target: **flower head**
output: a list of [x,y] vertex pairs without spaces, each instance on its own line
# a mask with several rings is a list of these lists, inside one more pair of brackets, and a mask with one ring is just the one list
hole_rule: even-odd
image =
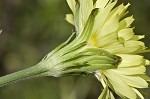
[[[134,27],[131,27],[131,23],[134,21],[133,16],[125,17],[128,13],[127,9],[130,4],[124,5],[122,4],[116,7],[115,6],[117,2],[117,0],[97,0],[94,5],[93,0],[67,0],[68,4],[74,14],[67,14],[66,16],[66,20],[70,23],[74,25],[76,30],[77,38],[81,38],[83,34],[84,36],[88,34],[88,38],[86,38],[88,44],[87,46],[95,47],[96,48],[100,48],[109,52],[116,55],[121,57],[122,61],[119,65],[117,69],[103,69],[96,71],[95,75],[103,85],[104,89],[102,93],[99,98],[102,99],[109,99],[107,98],[113,99],[114,97],[111,91],[113,91],[118,95],[123,98],[135,99],[138,97],[143,98],[142,94],[135,88],[146,88],[148,87],[148,83],[146,81],[150,80],[145,74],[146,70],[146,66],[150,64],[150,62],[147,60],[142,56],[140,54],[145,52],[149,52],[142,41],[138,41],[143,38],[145,37],[142,35],[136,35],[133,31]],[[84,29],[87,28],[87,24],[89,20],[91,13],[94,9],[98,10],[91,28],[90,33],[84,32]]]
[[[0,86],[3,86],[8,84],[19,80],[37,77],[46,76],[50,76],[59,77],[69,75],[79,75],[91,73],[96,73],[94,72],[100,69],[106,70],[107,69],[112,69],[117,68],[119,63],[121,62],[121,58],[119,56],[112,54],[109,52],[101,48],[93,46],[90,42],[93,34],[93,31],[95,24],[96,17],[99,12],[99,8],[93,8],[93,1],[89,0],[78,1],[70,0],[68,2],[73,12],[75,17],[72,16],[74,15],[67,15],[67,19],[70,23],[74,24],[76,29],[75,33],[72,34],[67,41],[61,44],[52,51],[49,53],[36,65],[27,69],[20,71],[1,77],[0,78]],[[76,38],[72,39],[73,36],[74,38],[74,34],[76,34]],[[85,7],[91,9],[85,9]]]

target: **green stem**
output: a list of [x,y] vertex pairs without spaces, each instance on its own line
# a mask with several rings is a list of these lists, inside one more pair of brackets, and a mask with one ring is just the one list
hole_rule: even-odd
[[10,74],[6,75],[7,76],[0,77],[0,87],[4,86],[11,83],[21,80],[25,80],[24,79],[36,77],[36,75],[39,75],[43,73],[48,71],[47,68],[43,68],[45,67],[40,65],[42,64],[38,64],[34,66],[20,71]]

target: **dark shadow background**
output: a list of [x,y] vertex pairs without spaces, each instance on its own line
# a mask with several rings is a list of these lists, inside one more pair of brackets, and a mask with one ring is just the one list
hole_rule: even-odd
[[[0,37],[0,74],[1,76],[6,74],[20,70],[31,66],[37,63],[49,52],[70,36],[73,28],[73,26],[68,23],[64,20],[65,14],[71,12],[65,0],[0,0],[0,27],[3,31]],[[86,77],[82,76],[77,76],[75,77],[64,77],[60,78],[48,77],[39,78],[23,81],[18,82],[2,88],[0,88],[0,99],[97,99],[100,93],[100,84],[95,77],[91,76]],[[132,25],[136,27],[135,30],[136,34],[142,34],[146,35],[146,38],[142,40],[146,43],[146,46],[150,48],[150,0],[119,0],[119,4],[120,3],[124,2],[126,5],[128,1],[132,4],[129,9],[130,13],[129,15],[134,15],[135,21]],[[148,93],[144,95],[150,94],[150,88],[143,91]],[[145,56],[146,58],[150,59],[150,54],[146,53]],[[150,74],[150,67],[148,71],[149,76]],[[150,95],[145,98],[150,99]]]

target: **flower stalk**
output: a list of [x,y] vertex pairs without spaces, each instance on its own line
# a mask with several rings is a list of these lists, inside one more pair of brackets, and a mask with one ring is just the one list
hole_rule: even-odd
[[29,78],[28,79],[34,76],[39,75],[47,71],[48,70],[44,68],[39,64],[37,65],[36,65],[32,67],[19,71],[11,74],[5,75],[7,76],[0,77],[0,87],[4,86],[11,83],[21,80],[25,79]]

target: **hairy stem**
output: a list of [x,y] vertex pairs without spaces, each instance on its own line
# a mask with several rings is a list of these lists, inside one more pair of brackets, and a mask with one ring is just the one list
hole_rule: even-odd
[[17,81],[26,79],[29,78],[27,79],[32,78],[37,76],[35,75],[39,75],[45,72],[47,72],[47,68],[43,68],[45,67],[40,65],[42,64],[38,64],[34,66],[20,71],[10,74],[9,74],[5,76],[0,77],[0,87],[4,86],[8,84],[13,83]]

